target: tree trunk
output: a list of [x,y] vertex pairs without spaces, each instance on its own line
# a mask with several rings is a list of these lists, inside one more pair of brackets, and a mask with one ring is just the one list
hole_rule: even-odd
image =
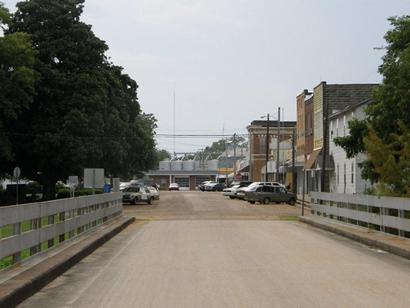
[[42,184],[43,184],[43,201],[53,200],[57,197],[55,197],[56,191],[55,187],[57,181],[53,179],[45,179]]

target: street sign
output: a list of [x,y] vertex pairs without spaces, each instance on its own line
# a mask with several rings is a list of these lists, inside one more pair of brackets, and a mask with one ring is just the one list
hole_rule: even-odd
[[71,187],[77,186],[79,182],[78,176],[69,176],[68,181],[67,185],[68,184]]
[[16,205],[20,204],[19,203],[19,180],[21,173],[21,169],[19,167],[15,167],[13,171],[13,177],[15,178],[16,182]]
[[94,189],[99,188],[103,188],[105,184],[104,169],[95,169],[88,168],[84,169],[84,188],[90,188]]
[[18,178],[20,178],[21,173],[21,169],[19,167],[15,167],[13,171],[13,177],[17,179]]

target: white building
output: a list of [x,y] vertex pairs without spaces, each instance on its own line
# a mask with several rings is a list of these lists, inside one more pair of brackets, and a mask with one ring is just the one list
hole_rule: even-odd
[[346,153],[343,148],[336,146],[334,142],[334,138],[339,137],[343,137],[349,135],[348,123],[351,119],[356,118],[360,120],[365,118],[364,110],[371,100],[366,100],[361,103],[351,106],[346,107],[344,110],[333,113],[329,118],[329,152],[330,156],[334,161],[334,170],[330,175],[330,191],[335,193],[358,194],[364,193],[367,188],[371,187],[371,183],[362,179],[359,164],[366,160],[366,155],[362,154],[350,159],[346,158]]

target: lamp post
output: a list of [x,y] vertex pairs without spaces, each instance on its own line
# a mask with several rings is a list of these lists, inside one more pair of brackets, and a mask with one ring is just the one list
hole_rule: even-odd
[[266,162],[265,169],[265,182],[268,182],[268,170],[269,152],[269,112],[267,115],[267,124],[266,141],[266,154],[265,158]]
[[266,142],[265,161],[265,182],[269,181],[268,180],[268,170],[269,152],[269,135],[270,129],[269,124],[270,119],[270,115],[269,113],[265,116],[260,117],[263,119],[266,117],[267,121],[266,122]]

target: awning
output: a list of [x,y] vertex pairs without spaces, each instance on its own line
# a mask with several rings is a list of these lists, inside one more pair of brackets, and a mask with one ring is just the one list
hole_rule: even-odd
[[304,166],[305,171],[306,170],[309,170],[316,169],[315,166],[315,164],[320,153],[321,153],[322,149],[319,149],[312,152],[309,158],[306,162]]
[[239,173],[240,172],[249,172],[250,168],[249,165],[246,165],[246,166],[241,169],[240,168],[237,172]]
[[[335,168],[335,166],[334,159],[332,155],[328,155],[326,158],[326,170],[334,170]],[[322,169],[323,160],[323,156],[321,154],[317,162],[317,169]]]

